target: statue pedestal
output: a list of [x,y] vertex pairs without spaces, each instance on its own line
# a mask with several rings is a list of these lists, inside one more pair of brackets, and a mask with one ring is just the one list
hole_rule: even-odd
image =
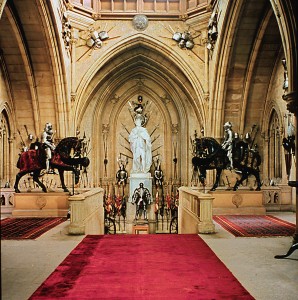
[[133,228],[133,234],[149,234],[149,225],[147,224],[143,224],[141,225],[134,225]]
[[132,173],[129,178],[129,187],[130,185],[129,193],[129,197],[128,202],[132,203],[132,196],[136,188],[139,188],[139,184],[142,183],[143,183],[144,187],[148,189],[153,199],[152,190],[152,180],[151,173]]
[[[126,233],[131,234],[139,233],[140,230],[143,233],[153,233],[155,229],[155,216],[153,204],[154,198],[152,194],[152,178],[150,173],[136,173],[130,175],[129,180],[129,195],[126,214],[127,214],[126,225]],[[139,183],[143,183],[144,187],[148,189],[151,195],[152,203],[147,205],[147,219],[149,220],[144,220],[144,216],[143,211],[138,220],[135,220],[136,212],[136,204],[132,204],[132,196],[135,190],[135,189],[139,188]]]

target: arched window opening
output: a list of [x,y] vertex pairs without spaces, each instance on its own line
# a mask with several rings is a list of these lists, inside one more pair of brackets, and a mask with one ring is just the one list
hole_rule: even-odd
[[7,115],[4,110],[1,112],[0,121],[0,172],[0,187],[4,187],[7,182],[9,182],[9,141],[10,133],[8,120]]
[[273,111],[271,115],[269,126],[269,133],[268,131],[269,141],[268,153],[269,161],[269,178],[274,179],[272,178],[278,179],[282,178],[282,172],[281,151],[281,145],[282,147],[281,138],[282,128],[281,123],[276,112],[277,111]]

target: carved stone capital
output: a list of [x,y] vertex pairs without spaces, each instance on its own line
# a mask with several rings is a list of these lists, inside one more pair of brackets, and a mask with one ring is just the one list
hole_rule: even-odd
[[114,104],[115,104],[120,100],[120,96],[116,96],[118,95],[116,93],[113,97],[113,99],[112,97],[110,101]]
[[101,19],[101,14],[94,14],[96,13],[92,14],[92,18],[96,21]]
[[204,98],[205,102],[209,102],[209,93],[204,93]]
[[263,140],[264,138],[264,140],[267,144],[269,141],[269,137],[267,133],[266,132],[262,132],[260,135]]
[[66,1],[65,6],[67,10],[73,10],[74,9],[74,5],[72,4],[68,1]]
[[185,21],[188,19],[188,14],[184,14],[180,15],[180,20]]
[[161,95],[160,98],[164,104],[169,104],[167,103],[171,102],[171,99],[168,94],[165,93],[162,97]]
[[201,39],[202,44],[207,44],[208,40],[208,39],[209,38],[205,37]]
[[71,93],[71,101],[72,103],[75,102],[76,98],[76,93]]
[[286,100],[287,105],[287,109],[296,116],[297,116],[298,107],[297,100],[297,93],[298,92],[294,91],[283,95],[282,97],[285,102]]
[[174,134],[178,134],[179,130],[179,125],[177,124],[172,124],[172,128],[170,129],[172,129],[172,133]]
[[109,124],[102,124],[102,133],[104,134],[108,134],[109,132],[110,127]]

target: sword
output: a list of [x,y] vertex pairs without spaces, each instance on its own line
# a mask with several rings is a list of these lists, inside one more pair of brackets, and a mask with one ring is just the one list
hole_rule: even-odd
[[159,126],[159,125],[160,124],[156,125],[152,132],[151,131],[150,138],[156,130]]
[[121,152],[120,154],[128,158],[133,159],[133,158]]
[[121,123],[123,127],[127,132],[129,135],[130,133],[127,129],[125,125],[122,123]]
[[159,146],[153,150],[151,151],[153,152],[157,150],[163,146],[161,145]]
[[122,133],[120,133],[121,137],[125,139],[125,141],[126,141],[130,144],[129,140],[124,136],[123,137]]
[[29,135],[29,131],[28,133],[27,125],[24,125],[27,135],[28,137]]
[[16,130],[18,131],[21,141],[21,145],[25,147],[26,147],[26,145],[22,137],[19,129]]
[[[153,155],[152,158],[153,158],[160,155],[158,152],[157,154]],[[154,151],[154,150],[153,149],[153,151]]]
[[129,150],[129,148],[125,146],[120,143],[121,146],[123,147],[127,150],[131,152],[132,152],[130,148]]
[[152,144],[154,142],[159,138],[160,134],[152,140]]

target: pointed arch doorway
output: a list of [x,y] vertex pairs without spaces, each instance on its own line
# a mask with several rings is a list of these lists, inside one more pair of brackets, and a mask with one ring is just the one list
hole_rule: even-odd
[[98,186],[103,178],[110,179],[113,183],[118,167],[117,158],[122,157],[128,159],[127,171],[130,172],[132,162],[128,134],[135,125],[129,112],[130,104],[137,102],[138,96],[142,96],[149,118],[146,128],[151,135],[152,140],[153,158],[159,156],[166,181],[179,181],[183,184],[188,184],[191,177],[192,168],[191,164],[190,135],[204,124],[204,110],[202,97],[203,93],[197,78],[185,61],[174,52],[143,37],[139,36],[114,49],[103,61],[98,61],[82,81],[79,88],[77,104],[75,111],[77,126],[82,131],[86,132],[86,136],[90,137],[92,149],[90,171],[92,186]]

